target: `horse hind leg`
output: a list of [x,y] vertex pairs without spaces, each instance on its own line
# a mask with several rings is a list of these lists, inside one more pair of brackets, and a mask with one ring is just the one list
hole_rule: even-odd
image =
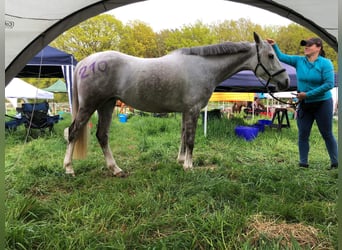
[[108,140],[109,138],[108,133],[109,135],[109,130],[112,118],[112,115],[115,104],[115,101],[116,100],[112,99],[108,101],[97,110],[98,112],[98,124],[97,129],[96,136],[103,152],[108,169],[112,172],[114,176],[119,177],[125,177],[126,175],[121,168],[119,168],[112,154],[112,152],[109,146]]
[[[67,138],[68,142],[67,148],[64,160],[64,163],[65,173],[70,175],[75,176],[73,167],[72,166],[72,160],[77,140],[82,139],[79,137],[86,137],[79,142],[80,143],[87,143],[87,126],[86,126],[89,119],[92,113],[87,112],[81,109],[80,109],[71,125],[70,126],[65,132],[65,137]],[[83,147],[83,150],[86,150],[86,147]],[[84,153],[83,156],[85,155]]]
[[182,117],[181,132],[181,141],[178,155],[177,159],[178,163],[183,164],[185,160],[185,149],[186,151],[185,142],[185,122],[184,113],[182,113]]

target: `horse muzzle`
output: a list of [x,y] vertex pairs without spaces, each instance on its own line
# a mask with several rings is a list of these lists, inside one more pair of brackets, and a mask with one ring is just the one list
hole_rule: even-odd
[[278,82],[276,85],[278,89],[278,90],[283,91],[287,90],[289,88],[290,84],[290,79],[288,78],[286,79],[285,80],[285,81]]

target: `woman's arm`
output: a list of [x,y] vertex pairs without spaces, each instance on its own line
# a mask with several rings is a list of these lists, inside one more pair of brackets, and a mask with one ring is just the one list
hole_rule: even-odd
[[300,57],[301,56],[294,55],[290,55],[282,53],[282,52],[275,41],[276,40],[270,39],[266,39],[266,40],[273,48],[277,56],[280,61],[290,65],[296,67],[297,62]]

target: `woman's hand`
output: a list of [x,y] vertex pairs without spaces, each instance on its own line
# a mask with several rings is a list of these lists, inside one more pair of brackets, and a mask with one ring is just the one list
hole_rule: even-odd
[[266,39],[266,41],[271,45],[275,45],[276,44],[275,40],[274,40],[270,38]]
[[301,93],[297,93],[297,98],[301,101],[305,99],[306,97],[306,93],[304,92],[299,92]]

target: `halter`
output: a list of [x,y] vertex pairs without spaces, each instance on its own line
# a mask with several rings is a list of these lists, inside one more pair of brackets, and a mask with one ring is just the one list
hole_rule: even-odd
[[[254,70],[254,73],[257,78],[262,85],[264,85],[265,88],[268,94],[270,94],[272,97],[273,98],[278,101],[284,103],[283,101],[275,97],[272,93],[269,88],[269,84],[273,77],[274,77],[286,71],[285,68],[282,69],[272,74],[268,71],[261,61],[260,58],[259,48],[257,44],[256,43],[257,58],[258,62]],[[259,80],[261,79],[256,75],[257,70],[259,66],[263,69],[268,76],[268,80],[267,81],[265,85],[263,81]]]

